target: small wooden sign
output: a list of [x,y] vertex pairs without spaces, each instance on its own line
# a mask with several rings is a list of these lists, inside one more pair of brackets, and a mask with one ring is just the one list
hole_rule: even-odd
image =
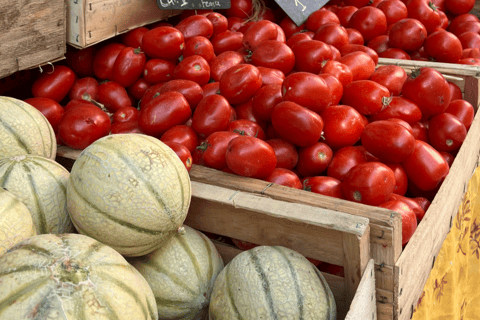
[[323,7],[329,0],[275,0],[283,10],[291,19],[298,27],[305,22],[311,13]]
[[160,9],[170,10],[173,9],[189,10],[200,9],[210,9],[214,10],[219,9],[228,9],[232,6],[230,0],[157,0],[157,4]]

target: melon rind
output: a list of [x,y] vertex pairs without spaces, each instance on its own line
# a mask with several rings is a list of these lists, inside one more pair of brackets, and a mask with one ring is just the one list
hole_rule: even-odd
[[231,260],[220,273],[215,282],[210,302],[209,315],[209,320],[230,319],[258,319],[271,320],[276,319],[303,320],[336,320],[336,307],[332,292],[319,270],[302,255],[288,248],[277,246],[260,246],[241,253]]
[[224,266],[222,258],[211,241],[203,233],[184,225],[185,233],[178,233],[163,246],[148,255],[131,260],[130,262],[144,277],[152,289],[156,299],[158,312],[160,319],[192,320],[197,319],[204,319],[208,312],[208,306],[215,279]]
[[57,148],[57,140],[53,128],[46,118],[41,112],[31,105],[21,100],[10,97],[0,96],[0,158],[27,154],[31,154],[43,156],[55,160]]
[[0,283],[2,284],[0,292],[0,319],[5,320],[19,319],[86,320],[107,320],[158,319],[155,299],[149,285],[136,269],[131,266],[118,252],[86,236],[77,234],[65,234],[61,235],[43,234],[25,240],[0,257]]
[[0,159],[0,186],[7,189],[26,205],[30,212],[38,234],[51,233],[59,234],[73,232],[74,228],[69,216],[67,209],[66,186],[70,173],[61,165],[55,161],[45,157],[36,155],[21,155]]
[[139,256],[147,254],[162,246],[179,230],[185,220],[191,200],[191,185],[188,172],[175,152],[158,139],[142,134],[129,133],[111,135],[99,139],[83,150],[74,163],[67,186],[67,208],[73,223],[78,231],[110,246],[125,256]]

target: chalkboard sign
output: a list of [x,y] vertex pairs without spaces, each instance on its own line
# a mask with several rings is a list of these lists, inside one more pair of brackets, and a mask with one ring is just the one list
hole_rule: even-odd
[[219,9],[227,9],[231,8],[231,4],[230,0],[157,0],[157,4],[160,9],[170,10],[173,9],[189,10],[200,9],[210,9],[214,10]]
[[291,19],[298,27],[305,22],[311,13],[318,10],[324,6],[329,0],[275,0],[275,1]]

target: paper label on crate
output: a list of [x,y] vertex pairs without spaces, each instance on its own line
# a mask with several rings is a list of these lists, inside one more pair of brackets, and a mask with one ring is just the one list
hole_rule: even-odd
[[219,9],[228,9],[232,6],[230,0],[157,0],[157,4],[159,8],[164,10],[179,9],[184,10],[205,9],[210,9],[214,10]]
[[305,23],[309,15],[315,11],[323,7],[330,0],[275,0],[275,1],[291,19],[297,26],[299,26],[304,23]]

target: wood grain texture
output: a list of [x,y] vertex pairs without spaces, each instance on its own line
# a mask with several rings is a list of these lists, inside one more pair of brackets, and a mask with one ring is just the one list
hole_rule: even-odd
[[24,70],[63,58],[66,51],[66,8],[64,0],[1,0],[0,6],[0,78],[7,76],[21,70]]
[[365,320],[369,319],[376,320],[377,318],[376,301],[375,297],[376,293],[375,287],[374,266],[374,262],[372,258],[368,263],[360,282],[357,292],[352,302],[348,313],[345,319],[348,320]]

